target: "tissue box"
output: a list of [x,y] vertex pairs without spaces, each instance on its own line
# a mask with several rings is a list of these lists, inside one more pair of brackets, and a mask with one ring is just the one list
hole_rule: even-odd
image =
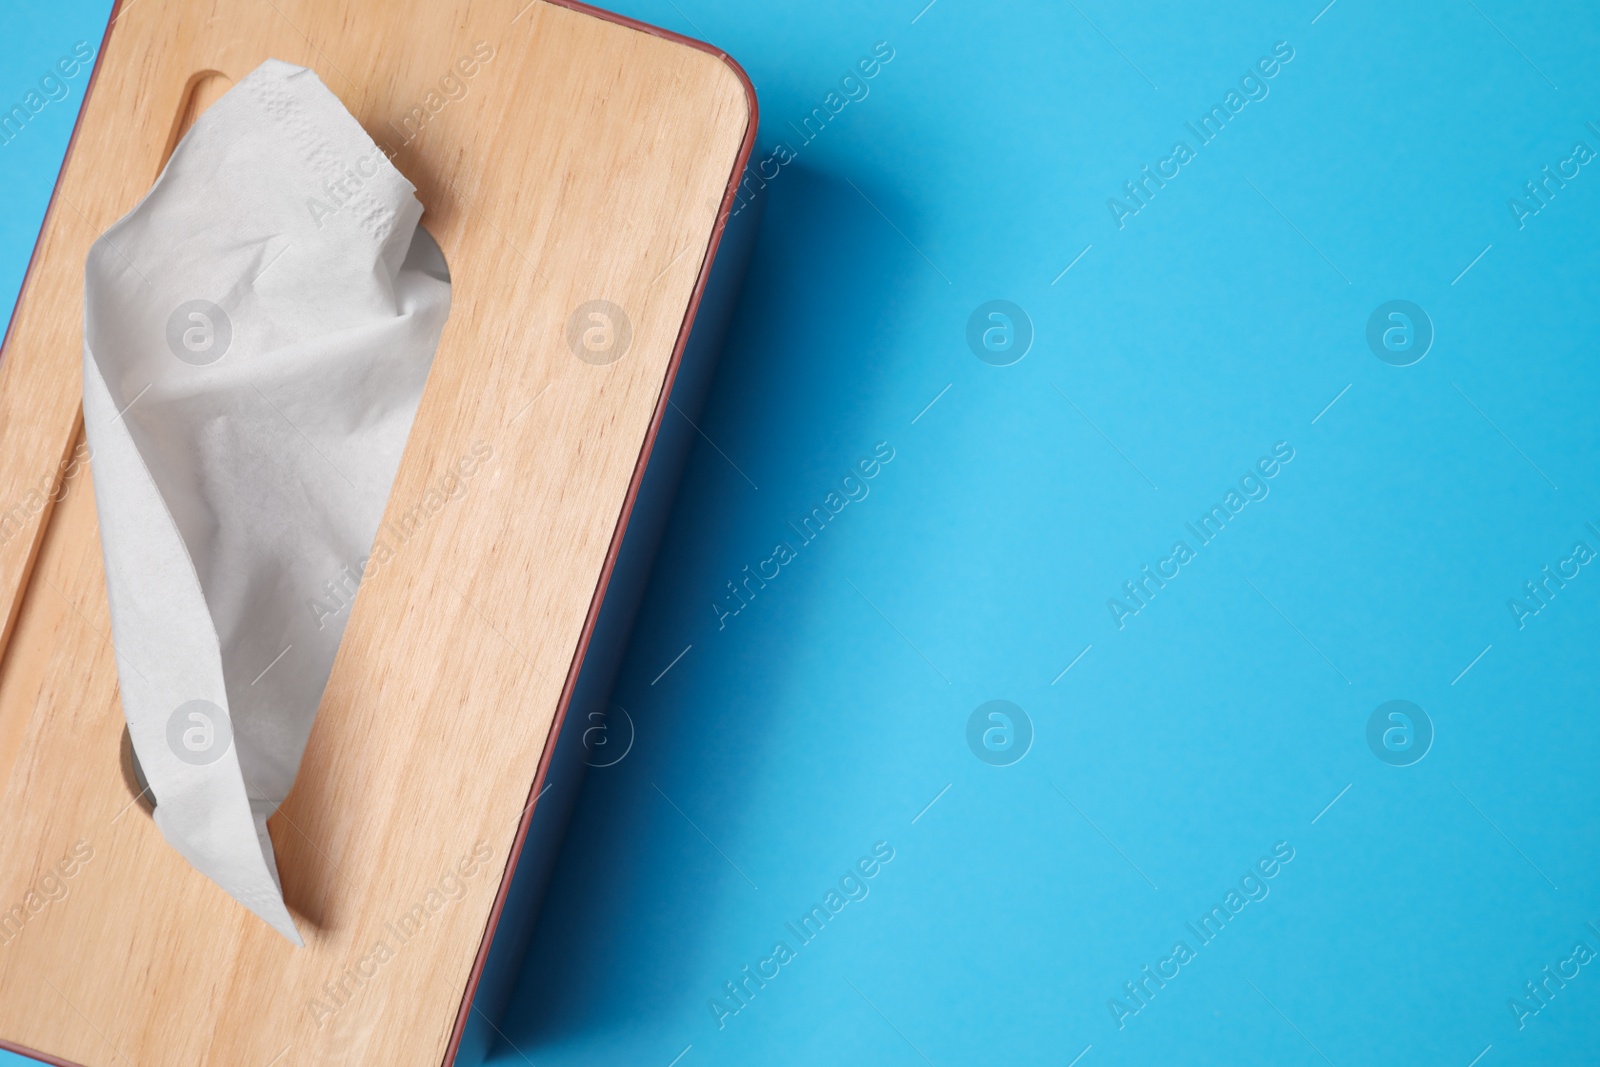
[[[603,720],[609,688],[686,449],[756,214],[738,184],[757,128],[754,93],[738,66],[717,50],[574,3],[320,2],[316,0],[134,0],[115,11],[0,362],[0,1047],[57,1063],[432,1064],[481,1056],[518,958],[585,761],[584,730]],[[287,900],[309,944],[297,950],[188,866],[156,831],[127,759],[81,406],[82,276],[88,246],[142,197],[184,131],[231,83],[271,57],[314,69],[416,187],[453,277],[452,309],[379,533],[383,548],[353,598],[345,575],[324,575],[350,620],[292,795],[269,823]]]

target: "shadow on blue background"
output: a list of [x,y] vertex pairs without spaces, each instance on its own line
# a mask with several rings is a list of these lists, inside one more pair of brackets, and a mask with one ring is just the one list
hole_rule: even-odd
[[[737,816],[726,779],[682,775],[682,769],[710,759],[734,776],[756,778],[736,788],[757,791],[762,765],[816,760],[819,755],[783,747],[780,735],[739,697],[778,682],[789,672],[785,658],[753,654],[743,631],[759,633],[804,602],[830,582],[825,561],[861,513],[881,505],[882,490],[894,477],[894,460],[880,464],[865,410],[884,383],[880,364],[805,358],[837,330],[865,338],[888,328],[879,309],[858,306],[824,322],[804,309],[835,302],[840,287],[855,288],[896,267],[881,244],[861,239],[863,229],[882,222],[849,185],[794,163],[781,176],[782,196],[769,202],[759,247],[782,250],[753,264],[703,427],[715,426],[714,466],[699,456],[684,485],[647,601],[614,702],[630,710],[638,735],[628,759],[614,767],[591,769],[561,865],[583,870],[579,877],[559,876],[545,913],[640,916],[641,928],[604,930],[563,919],[540,924],[540,955],[549,959],[527,969],[519,996],[538,1008],[528,1024],[535,1045],[602,1025],[608,1004],[669,989],[686,958],[714,968],[719,962],[697,929],[659,908],[663,895],[694,887],[709,909],[721,893],[753,892],[753,885],[705,846],[686,811]],[[765,438],[803,440],[817,436],[861,443],[856,453],[823,450],[783,471],[740,463],[731,456],[757,454]],[[875,478],[853,477],[854,500],[828,525],[804,527],[807,507],[782,508],[814,486],[817,505],[863,457],[880,465]],[[663,687],[702,674],[709,659],[718,674],[702,708],[654,698]],[[792,546],[796,555],[768,581],[748,579],[780,540]],[[595,836],[650,842],[646,858],[588,848]],[[640,875],[639,862],[683,870],[684,877],[664,887]],[[659,954],[659,971],[639,964],[637,938],[646,938]],[[691,650],[654,686],[650,680],[687,644]],[[781,338],[795,359],[773,359],[773,338]],[[816,227],[818,216],[841,220],[842,226]],[[818,731],[830,731],[831,716],[811,723]],[[781,396],[780,405],[750,400]]]
[[[1311,3],[1180,10],[1153,3],[794,5],[638,0],[624,13],[716,42],[748,68],[762,98],[761,154],[788,140],[799,154],[770,185],[759,242],[673,517],[614,695],[638,731],[627,759],[589,772],[493,1063],[592,1063],[1469,1064],[1588,1064],[1600,1035],[1600,974],[1573,947],[1600,951],[1594,651],[1600,582],[1586,563],[1550,579],[1579,541],[1600,552],[1594,290],[1600,177],[1591,164],[1528,193],[1581,142],[1600,152],[1596,14],[1578,5]],[[967,345],[968,316],[995,298],[1022,306],[1035,338],[1019,363],[993,367]],[[1368,318],[1396,298],[1418,304],[1435,334],[1425,357],[1404,367],[1367,343]],[[968,743],[973,710],[995,698],[1015,702],[1033,735],[1022,757]],[[809,545],[792,529],[883,442],[894,455]],[[880,41],[895,55],[809,144],[797,127]],[[1294,53],[1208,144],[1189,129],[1280,45]],[[783,540],[798,550],[735,616],[724,597]],[[62,8],[32,46],[8,45],[5,67],[23,81],[71,20]],[[1138,202],[1124,191],[1181,139],[1195,157]],[[38,216],[9,216],[3,277],[19,276]],[[55,162],[0,163],[43,208]],[[1394,699],[1421,710],[1407,721],[1369,719]],[[1207,539],[1189,529],[1218,506],[1227,522]],[[827,918],[808,941],[793,926],[816,905]],[[1154,583],[1181,540],[1193,556]]]

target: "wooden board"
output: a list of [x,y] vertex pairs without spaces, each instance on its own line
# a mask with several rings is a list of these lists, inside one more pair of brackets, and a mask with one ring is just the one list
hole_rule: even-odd
[[[115,13],[0,361],[0,966],[0,1045],[73,1064],[437,1064],[452,1057],[507,879],[586,646],[755,127],[754,91],[721,52],[574,4],[421,0],[131,0]],[[298,951],[188,866],[164,841],[126,783],[119,756],[123,730],[91,483],[93,462],[66,465],[80,440],[82,268],[90,244],[145,193],[183,129],[222,91],[269,56],[314,69],[413,182],[453,274],[452,309],[384,519],[421,511],[395,558],[362,585],[292,794],[270,823],[286,896],[309,943]],[[633,331],[626,355],[604,366],[576,359],[566,338],[573,310],[598,298],[622,307]],[[480,459],[454,499],[437,492],[446,474],[474,452]]]

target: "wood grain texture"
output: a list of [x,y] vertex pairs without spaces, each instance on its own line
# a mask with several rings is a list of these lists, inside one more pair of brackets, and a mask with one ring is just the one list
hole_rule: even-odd
[[[721,55],[557,4],[346,0],[132,0],[116,15],[0,363],[0,514],[21,505],[0,546],[0,592],[6,609],[0,687],[0,1041],[80,1064],[438,1064],[445,1056],[557,716],[568,693],[736,173],[748,151],[753,101],[738,70]],[[413,182],[453,273],[452,309],[385,516],[395,555],[362,585],[292,794],[270,824],[286,895],[309,945],[297,951],[186,864],[135,804],[118,768],[122,721],[89,471],[51,483],[80,438],[82,275],[89,244],[144,195],[179,132],[223,90],[269,56],[313,68]],[[565,336],[573,309],[594,298],[619,304],[633,328],[626,355],[601,367],[574,358]],[[308,597],[333,575],[303,575]],[[457,60],[477,55],[476,74],[462,76]],[[471,477],[451,477],[475,453]],[[28,491],[55,488],[34,507]]]

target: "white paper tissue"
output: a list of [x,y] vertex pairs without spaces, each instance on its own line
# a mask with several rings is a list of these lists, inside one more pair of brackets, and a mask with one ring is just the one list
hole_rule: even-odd
[[303,943],[285,904],[266,823],[292,785],[349,613],[314,609],[330,580],[342,586],[369,554],[449,308],[450,278],[438,246],[418,224],[422,210],[410,185],[314,72],[273,60],[248,75],[197,120],[144,200],[93,244],[85,269],[84,404],[123,709],[163,835],[191,864],[298,946]]

